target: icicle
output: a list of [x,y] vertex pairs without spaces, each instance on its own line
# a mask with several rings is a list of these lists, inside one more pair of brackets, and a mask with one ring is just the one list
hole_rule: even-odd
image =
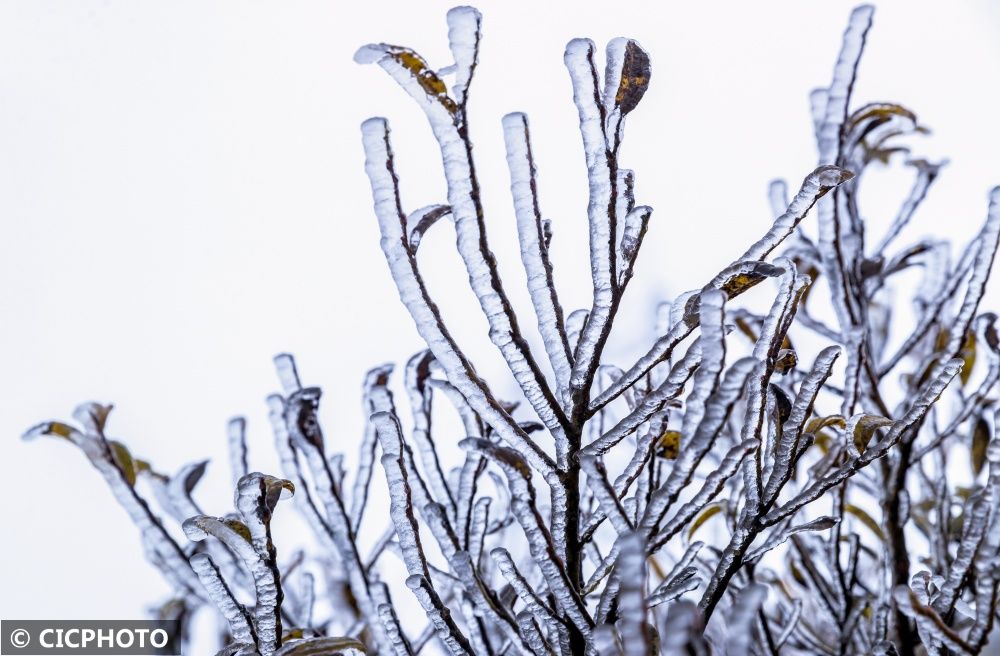
[[455,551],[460,548],[460,543],[449,521],[444,507],[436,503],[429,503],[424,508],[422,514],[426,521],[429,529],[437,542],[446,560],[450,560]]
[[768,188],[768,200],[772,214],[776,220],[783,215],[784,215],[788,206],[787,189],[787,184],[785,180],[781,179],[775,179],[770,182]]
[[461,6],[450,9],[447,14],[449,46],[455,61],[455,81],[452,87],[452,91],[461,112],[463,112],[468,99],[468,90],[477,62],[479,43],[481,36],[481,13],[473,7]]
[[459,544],[466,548],[468,547],[471,519],[478,478],[485,466],[485,460],[476,453],[468,453],[460,473],[457,493],[456,532],[459,538]]
[[275,356],[273,359],[282,388],[286,396],[290,395],[302,389],[301,383],[294,358],[291,354],[283,353]]
[[942,615],[949,615],[954,608],[960,592],[970,573],[984,536],[992,507],[992,501],[987,494],[981,494],[971,500],[964,517],[963,529],[957,552],[938,595],[933,601],[933,610]]
[[702,353],[701,363],[694,375],[692,388],[686,399],[682,432],[685,443],[692,439],[704,415],[706,401],[717,389],[720,374],[724,365],[725,353],[724,304],[727,296],[721,291],[712,290],[702,294],[699,311],[701,330],[701,337],[699,341]]
[[386,476],[390,493],[390,514],[396,530],[397,539],[408,573],[412,576],[421,576],[430,581],[426,559],[422,548],[417,525],[412,510],[412,494],[402,453],[402,439],[396,417],[385,412],[378,412],[371,416],[371,421],[375,425],[384,453],[381,460]]
[[623,216],[624,220],[624,226],[620,246],[620,252],[618,257],[617,284],[619,290],[624,290],[633,275],[634,267],[638,252],[644,238],[653,209],[645,205],[633,209]]
[[825,164],[832,164],[836,162],[840,145],[841,127],[846,119],[849,108],[850,97],[854,82],[857,68],[865,43],[867,33],[870,28],[874,8],[869,5],[861,5],[852,11],[847,29],[844,34],[842,47],[834,71],[833,80],[826,96],[824,118],[819,131],[820,163]]

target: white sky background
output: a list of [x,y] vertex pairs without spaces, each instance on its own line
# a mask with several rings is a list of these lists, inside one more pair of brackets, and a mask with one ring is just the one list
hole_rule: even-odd
[[[421,345],[391,283],[378,244],[357,126],[372,114],[390,118],[407,209],[445,199],[438,152],[418,109],[379,68],[354,65],[352,52],[367,41],[412,45],[436,66],[448,65],[444,2],[401,3],[3,0],[0,11],[0,440],[4,493],[0,498],[0,618],[136,618],[167,590],[143,559],[136,532],[79,451],[55,440],[24,444],[17,438],[31,423],[68,416],[78,401],[114,401],[110,432],[164,471],[203,456],[215,459],[198,498],[209,513],[222,514],[231,506],[224,431],[228,416],[247,415],[254,467],[275,471],[263,397],[278,387],[269,358],[283,349],[297,354],[306,383],[324,387],[324,426],[332,449],[354,452],[362,426],[358,389],[365,369],[384,361],[402,362]],[[659,2],[607,3],[483,2],[484,38],[470,108],[490,237],[512,294],[533,326],[516,248],[500,121],[503,113],[522,109],[530,116],[543,210],[553,221],[556,277],[567,310],[589,305],[585,216],[585,169],[562,51],[569,38],[633,36],[653,55],[653,84],[629,122],[622,163],[636,170],[638,202],[656,208],[620,324],[627,327],[610,352],[622,362],[649,343],[654,303],[701,284],[771,224],[765,189],[772,177],[786,177],[793,190],[816,163],[807,98],[811,88],[828,82],[852,2]],[[916,142],[915,153],[951,159],[899,246],[931,233],[965,243],[985,218],[987,190],[1000,181],[1000,8],[989,2],[900,2],[880,2],[856,89],[855,101],[890,100],[908,105],[934,133]],[[452,248],[450,228],[442,224],[420,248],[433,292],[487,379],[501,370]],[[872,175],[861,198],[874,226],[885,226],[911,183],[908,173]],[[993,284],[984,307],[1000,308],[1000,285]],[[298,538],[278,534],[279,551]]]

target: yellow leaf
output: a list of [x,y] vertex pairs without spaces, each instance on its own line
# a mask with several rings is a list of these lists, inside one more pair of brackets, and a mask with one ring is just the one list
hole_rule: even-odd
[[242,522],[234,518],[223,518],[222,521],[227,527],[239,535],[249,543],[252,543],[252,537],[249,528]]
[[657,444],[657,456],[664,459],[672,460],[678,458],[681,436],[680,431],[674,430],[665,430],[658,439]]
[[714,516],[722,511],[724,502],[718,501],[710,504],[694,519],[688,531],[688,539],[690,540],[698,529],[706,522]]
[[878,522],[873,519],[866,511],[852,504],[845,504],[845,512],[851,514],[876,535],[880,541],[885,541],[885,536]]
[[69,439],[73,430],[70,426],[59,422],[52,422],[48,424],[47,430],[47,434],[61,437]]
[[842,415],[837,414],[811,419],[806,426],[805,432],[816,434],[824,428],[830,426],[834,426],[842,429],[846,427],[846,420]]
[[859,453],[864,453],[869,442],[877,429],[893,424],[892,420],[876,415],[866,414],[859,418],[854,427],[852,438]]
[[969,331],[966,339],[959,353],[959,357],[961,357],[964,365],[959,375],[963,386],[968,383],[975,365],[976,357],[976,339],[973,331]]
[[108,442],[113,460],[123,474],[126,480],[130,486],[134,486],[136,481],[137,471],[136,465],[129,451],[125,445],[117,441],[111,441]]

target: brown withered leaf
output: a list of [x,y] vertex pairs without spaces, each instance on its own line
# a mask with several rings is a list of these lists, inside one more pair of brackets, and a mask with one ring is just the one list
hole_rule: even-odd
[[970,457],[973,473],[978,476],[982,471],[987,461],[987,450],[990,440],[990,431],[989,426],[984,416],[980,415],[973,424],[970,447]]
[[637,106],[648,88],[651,74],[650,56],[634,41],[630,39],[627,43],[620,82],[615,98],[615,105],[619,107],[622,115],[629,113]]

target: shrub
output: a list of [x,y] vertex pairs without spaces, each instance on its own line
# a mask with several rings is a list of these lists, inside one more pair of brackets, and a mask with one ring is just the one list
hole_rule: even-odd
[[[987,222],[953,264],[945,241],[923,241],[893,249],[941,167],[913,158],[914,186],[885,235],[871,238],[859,207],[858,189],[869,166],[907,158],[896,138],[920,130],[913,113],[896,104],[874,103],[851,109],[854,78],[874,12],[864,5],[853,10],[831,84],[811,95],[820,163],[789,202],[780,180],[769,188],[776,218],[767,233],[704,285],[666,305],[654,344],[634,363],[621,369],[602,358],[653,211],[636,203],[637,178],[618,161],[627,116],[639,106],[651,77],[650,58],[636,41],[619,37],[608,44],[602,85],[592,41],[575,39],[565,49],[587,162],[592,307],[563,314],[548,255],[553,226],[542,216],[526,116],[512,113],[502,120],[522,260],[543,349],[533,351],[502,283],[487,240],[468,127],[467,104],[480,40],[480,14],[465,6],[447,13],[453,65],[437,71],[409,48],[377,43],[360,49],[357,61],[378,64],[419,104],[439,144],[447,185],[447,202],[407,213],[401,200],[386,119],[369,119],[361,127],[382,247],[398,291],[428,349],[411,357],[403,374],[409,417],[405,431],[389,385],[393,367],[372,368],[364,382],[364,403],[371,417],[351,476],[327,450],[317,417],[320,389],[303,386],[291,355],[275,357],[282,393],[268,398],[283,479],[249,471],[243,420],[228,426],[236,486],[235,514],[204,515],[191,496],[205,463],[165,476],[105,435],[109,406],[87,403],[75,411],[76,425],[47,421],[27,433],[62,436],[81,448],[139,528],[147,556],[176,590],[163,615],[183,617],[210,603],[218,608],[228,624],[226,654],[418,653],[425,648],[454,654],[979,653],[996,616],[1000,538],[1000,447],[994,441],[1000,356],[994,315],[979,308],[1000,235],[1000,188],[992,190]],[[451,335],[421,275],[417,248],[426,232],[450,221],[457,248],[496,345],[522,392],[525,406],[498,398]],[[280,498],[292,491],[322,551],[280,568],[269,524]],[[358,542],[378,454],[389,492],[392,527],[368,554]],[[463,428],[464,463],[443,462],[435,445],[456,436],[431,429],[434,399],[453,406]],[[140,480],[192,542],[178,542],[136,487]],[[912,329],[896,327],[903,292],[909,292],[918,318]],[[400,621],[401,595],[413,595],[427,621]],[[326,617],[313,617],[314,574],[322,572]],[[392,555],[406,566],[405,587],[381,566]],[[759,287],[777,289],[768,310],[753,310]],[[911,290],[896,274],[922,269],[922,281]]]

